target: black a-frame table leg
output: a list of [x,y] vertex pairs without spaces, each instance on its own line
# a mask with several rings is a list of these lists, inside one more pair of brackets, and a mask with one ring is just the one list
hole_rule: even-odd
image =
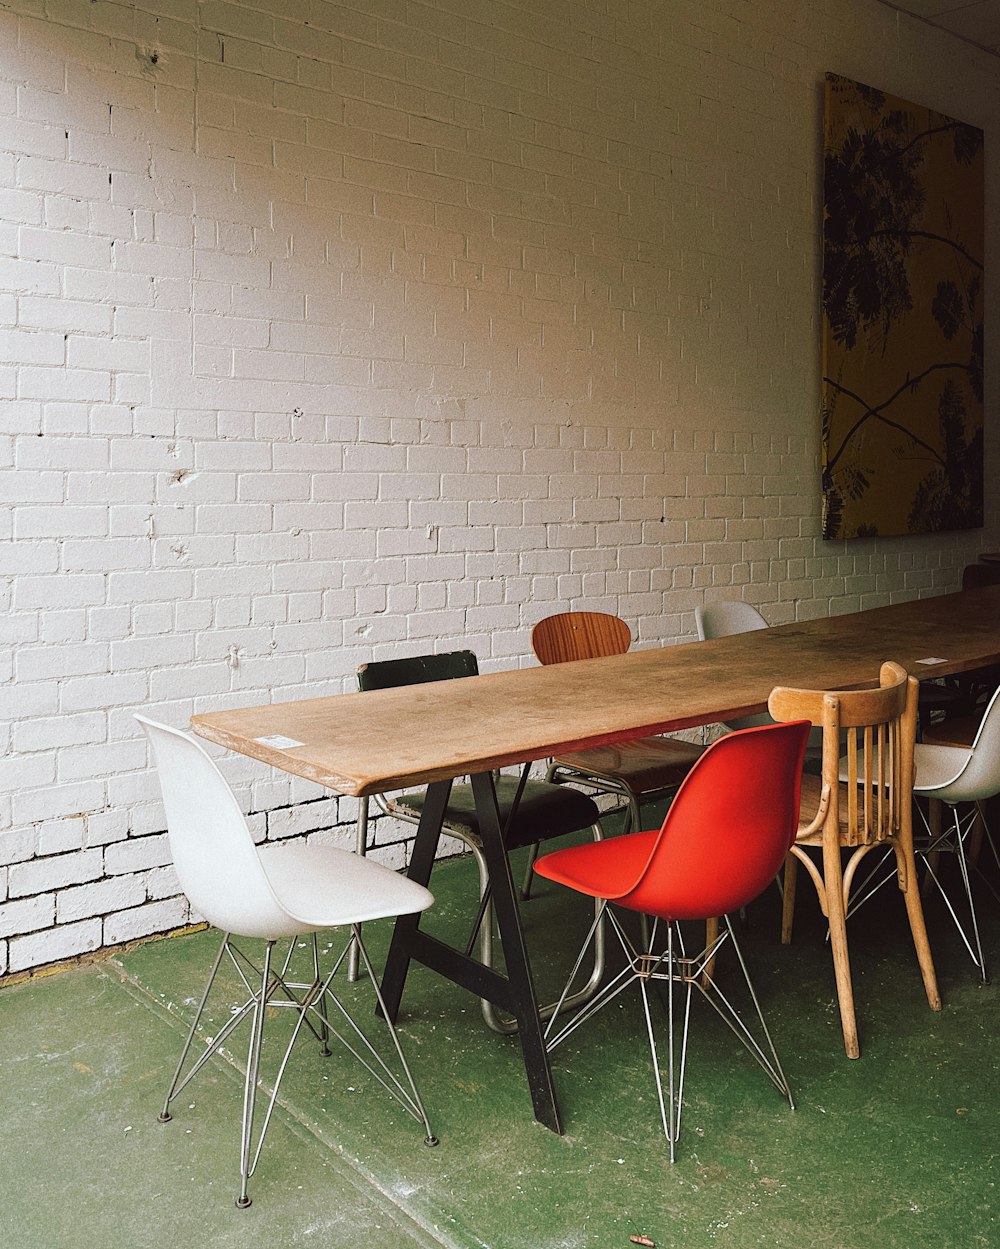
[[[420,930],[420,914],[397,919],[384,974],[382,992],[390,1017],[396,1018],[411,958],[418,961],[511,1013],[517,1022],[524,1064],[536,1119],[555,1133],[562,1131],[522,926],[514,881],[504,845],[492,776],[488,773],[473,776],[472,782],[490,882],[491,896],[506,966],[504,975]],[[451,784],[449,780],[429,785],[410,861],[408,876],[426,886],[429,882]]]
[[[428,886],[440,839],[443,817],[450,796],[452,781],[429,784],[412,849],[407,874],[409,878],[424,886]],[[419,932],[420,913],[397,917],[394,928],[381,985],[382,997],[389,1016],[395,1023],[411,958],[417,957],[416,949],[419,939],[426,935]]]

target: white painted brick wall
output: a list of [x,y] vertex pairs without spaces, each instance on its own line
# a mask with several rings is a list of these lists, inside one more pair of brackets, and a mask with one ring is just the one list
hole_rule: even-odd
[[[133,710],[183,726],[193,711],[350,689],[362,661],[470,645],[486,669],[529,663],[528,632],[541,616],[570,607],[618,611],[644,646],[692,636],[694,608],[707,597],[744,596],[776,624],[955,588],[961,567],[1000,538],[998,474],[988,471],[988,529],[943,537],[823,543],[819,535],[819,84],[828,69],[881,85],[994,131],[1000,115],[996,61],[870,0],[667,0],[624,7],[526,0],[480,7],[439,0],[373,17],[340,0],[120,6],[10,0],[0,24],[0,975],[190,922],[169,858],[155,783]],[[352,846],[355,804],[231,755],[223,760],[258,838],[304,837]],[[411,827],[375,819],[371,846],[385,863],[404,865]],[[987,215],[999,219],[1000,174],[988,167]],[[990,354],[987,396],[997,395],[998,363]],[[987,425],[989,465],[997,455],[996,420]],[[1000,294],[989,284],[990,321],[998,320]]]

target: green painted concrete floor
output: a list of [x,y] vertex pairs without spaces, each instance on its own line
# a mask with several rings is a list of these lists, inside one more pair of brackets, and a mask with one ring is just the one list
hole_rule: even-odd
[[[637,998],[621,999],[554,1053],[552,1064],[567,1134],[557,1138],[532,1119],[516,1041],[486,1031],[474,1002],[421,968],[413,970],[403,1002],[402,1034],[441,1145],[426,1149],[421,1132],[342,1051],[326,1059],[304,1038],[294,1052],[245,1211],[235,1209],[240,1062],[213,1061],[179,1099],[172,1123],[157,1123],[160,1102],[218,938],[209,931],[147,943],[121,955],[0,990],[0,1246],[21,1249],[271,1246],[489,1247],[493,1249],[630,1249],[629,1235],[643,1233],[663,1249],[809,1246],[813,1249],[933,1249],[1000,1245],[997,1154],[1000,1140],[1000,987],[983,986],[940,905],[928,902],[928,918],[945,1006],[936,1016],[926,1006],[899,899],[888,892],[854,920],[851,937],[863,1053],[856,1063],[844,1058],[828,952],[818,914],[803,888],[796,942],[779,945],[775,890],[752,906],[743,945],[798,1105],[794,1113],[709,1010],[695,1001],[685,1115],[677,1163],[671,1168],[662,1136]],[[587,917],[579,901],[549,885],[525,909],[543,994],[551,990]],[[451,860],[435,869],[433,924],[442,935],[463,932],[472,910],[473,866],[466,860]],[[1000,922],[995,901],[983,894],[985,941],[1000,977]],[[388,927],[369,928],[373,955],[384,958]],[[211,1026],[227,1016],[231,999],[223,996]]]

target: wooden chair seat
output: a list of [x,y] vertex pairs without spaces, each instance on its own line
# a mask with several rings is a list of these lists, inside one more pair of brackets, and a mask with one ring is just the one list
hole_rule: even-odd
[[705,748],[691,743],[666,738],[648,737],[625,742],[583,750],[556,757],[553,762],[558,766],[575,768],[581,772],[611,782],[617,779],[634,792],[645,793],[666,785],[679,785]]
[[[824,827],[812,828],[822,799],[823,789],[823,782],[820,776],[807,774],[803,776],[800,807],[800,825],[796,840],[796,845],[823,846]],[[839,787],[838,800],[838,824],[842,846],[859,843],[850,841],[850,823],[847,815],[848,805],[848,789],[846,783],[841,783]]]
[[[671,795],[703,752],[701,747],[667,738],[646,737],[626,742],[564,753],[552,760],[546,779],[560,783],[568,781],[622,799],[626,807],[624,832],[640,829],[640,809],[642,801]],[[631,645],[631,632],[625,621],[609,613],[576,611],[560,613],[543,619],[535,625],[531,637],[533,651],[541,664],[550,665],[625,654]]]
[[921,740],[923,744],[947,746],[967,749],[971,748],[982,721],[982,713],[970,715],[963,715],[947,719],[939,724],[930,726],[923,732]]

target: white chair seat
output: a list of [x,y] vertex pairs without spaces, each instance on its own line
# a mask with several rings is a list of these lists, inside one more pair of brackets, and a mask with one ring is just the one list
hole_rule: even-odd
[[302,926],[302,932],[423,911],[433,903],[433,895],[421,885],[384,866],[346,850],[327,846],[308,846],[281,843],[258,846],[258,854],[268,880],[279,902]]
[[952,794],[951,787],[963,774],[972,756],[972,749],[918,743],[915,748],[915,779],[914,792],[919,796],[929,796],[948,801],[953,798],[957,801],[966,801],[965,794]]

